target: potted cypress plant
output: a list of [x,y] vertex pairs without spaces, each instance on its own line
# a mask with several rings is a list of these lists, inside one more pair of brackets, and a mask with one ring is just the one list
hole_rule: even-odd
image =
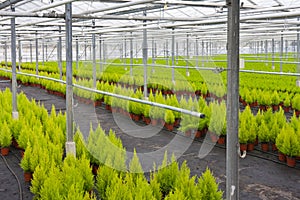
[[[277,142],[279,146],[278,147],[279,150],[286,155],[286,157],[287,165],[290,167],[295,167],[296,163],[296,156],[299,156],[300,154],[300,142],[298,137],[293,128],[289,126],[285,127],[281,132],[280,135],[282,134],[285,136],[280,136]],[[282,142],[280,145],[279,142]]]
[[30,182],[32,178],[32,174],[33,172],[31,166],[31,160],[32,148],[29,142],[28,142],[24,155],[21,161],[21,167],[24,171],[24,178],[25,182]]
[[248,140],[249,139],[248,136],[246,125],[246,121],[241,119],[241,122],[239,128],[239,136],[238,134],[239,138],[240,148],[241,151],[245,151],[247,150],[247,146]]
[[282,150],[282,145],[284,140],[285,134],[285,132],[287,128],[287,126],[283,127],[283,128],[278,135],[276,139],[276,145],[278,149],[278,159],[283,162],[287,161],[286,160],[286,155],[282,152],[283,148]]
[[165,113],[164,119],[165,121],[165,127],[170,131],[172,131],[174,127],[175,117],[172,111],[171,110],[167,110]]
[[290,108],[290,105],[291,103],[289,95],[286,95],[286,96],[283,102],[283,106],[284,112],[287,112],[285,113],[289,112]]
[[7,123],[6,122],[5,120],[2,124],[1,128],[0,129],[0,139],[1,153],[3,156],[7,156],[9,153],[9,148],[11,144],[12,140],[12,134]]
[[276,90],[272,93],[271,97],[272,107],[274,111],[277,111],[279,107],[280,99],[278,94]]
[[261,147],[262,151],[268,151],[269,149],[270,135],[268,127],[266,124],[266,123],[263,119],[262,121],[258,131],[258,138],[261,143]]

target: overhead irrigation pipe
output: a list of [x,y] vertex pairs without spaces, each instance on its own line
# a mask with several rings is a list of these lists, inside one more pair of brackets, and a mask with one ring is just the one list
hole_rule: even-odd
[[88,91],[101,94],[110,96],[118,98],[135,102],[149,105],[171,110],[179,112],[193,116],[197,117],[202,119],[205,118],[205,114],[188,110],[171,106],[154,102],[143,100],[121,95],[116,94],[108,92],[96,90],[97,89],[93,89],[79,85],[75,84],[73,84],[74,87],[86,90],[87,91]]
[[[145,104],[162,108],[167,109],[168,109],[186,114],[197,117],[202,119],[205,118],[205,114],[180,108],[167,105],[149,101],[130,97],[112,93],[98,90],[89,88],[87,87],[76,84],[73,83],[73,87],[74,87],[88,91],[109,96],[118,98],[135,102]],[[66,84],[66,81],[61,80],[45,76],[43,76],[32,74],[25,73],[21,72],[17,72],[17,74],[23,75],[31,77],[39,78],[53,81],[61,83]],[[6,72],[11,73],[11,70],[0,68],[1,71],[5,71]]]

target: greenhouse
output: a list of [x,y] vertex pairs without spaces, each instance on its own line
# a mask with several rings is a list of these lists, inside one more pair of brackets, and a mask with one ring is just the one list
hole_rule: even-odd
[[0,199],[137,199],[195,200],[220,199],[300,199],[300,0],[98,0],[0,0],[0,156]]

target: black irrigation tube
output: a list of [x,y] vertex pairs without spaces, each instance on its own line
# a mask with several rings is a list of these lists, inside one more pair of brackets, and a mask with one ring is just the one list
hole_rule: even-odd
[[7,162],[6,158],[2,155],[1,156],[6,166],[13,175],[17,181],[19,190],[20,198],[20,200],[23,200],[23,194],[21,185],[18,177],[15,173],[11,168]]

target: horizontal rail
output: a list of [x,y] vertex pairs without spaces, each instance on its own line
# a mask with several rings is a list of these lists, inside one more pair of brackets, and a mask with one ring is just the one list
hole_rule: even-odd
[[[76,84],[73,84],[73,87],[96,93],[110,96],[122,99],[131,101],[145,104],[171,110],[179,112],[193,116],[200,118],[205,118],[205,114],[180,108],[175,107],[167,105],[149,101],[130,97],[112,93],[98,90],[90,88]],[[32,77],[50,80],[61,83],[66,84],[66,81],[61,80],[49,77],[36,75],[35,74],[31,74],[19,72],[16,73],[18,74]],[[1,68],[0,69],[1,70],[7,72],[12,73],[12,71]]]

